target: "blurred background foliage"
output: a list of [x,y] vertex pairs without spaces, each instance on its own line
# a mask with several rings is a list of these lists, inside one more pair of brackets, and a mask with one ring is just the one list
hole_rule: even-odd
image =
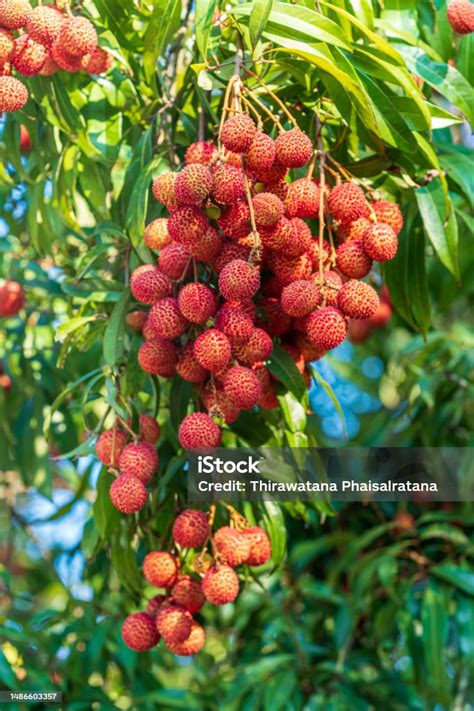
[[[80,10],[94,19],[102,46],[114,54],[114,68],[104,76],[61,75],[27,81],[32,97],[23,111],[0,120],[0,275],[23,283],[27,299],[21,315],[0,323],[0,360],[12,386],[0,389],[0,685],[8,690],[62,690],[66,709],[108,708],[266,710],[471,709],[474,696],[474,627],[473,516],[470,504],[374,504],[327,507],[324,503],[248,506],[245,514],[270,528],[275,559],[257,580],[248,580],[236,604],[204,613],[209,642],[195,660],[177,660],[163,648],[140,656],[125,648],[120,636],[121,621],[153,590],[143,590],[138,564],[185,498],[183,460],[177,448],[176,423],[187,402],[185,394],[169,399],[169,384],[142,374],[135,361],[140,339],[122,323],[128,307],[127,275],[138,263],[156,258],[142,244],[144,226],[161,212],[149,196],[152,177],[182,163],[184,148],[202,132],[210,139],[218,122],[223,89],[233,72],[238,37],[243,37],[245,79],[274,113],[280,108],[246,69],[257,72],[314,138],[318,113],[325,145],[347,170],[401,202],[405,218],[398,256],[377,278],[388,285],[394,308],[392,319],[360,344],[345,344],[316,365],[309,397],[314,415],[305,414],[298,383],[279,412],[241,417],[230,443],[316,445],[468,446],[472,445],[474,340],[470,311],[473,293],[472,198],[473,36],[455,37],[446,19],[445,0],[297,2],[137,1],[83,0]],[[95,436],[114,411],[127,415],[139,411],[156,412],[165,432],[160,443],[162,472],[146,525],[121,520],[106,499],[107,477],[93,458]],[[20,150],[20,125],[27,127],[33,146],[27,154]]]

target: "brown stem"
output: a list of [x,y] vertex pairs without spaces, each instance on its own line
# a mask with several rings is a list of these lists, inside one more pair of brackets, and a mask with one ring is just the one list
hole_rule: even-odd
[[258,105],[260,109],[264,111],[269,117],[273,121],[280,131],[285,131],[282,125],[278,119],[266,105],[262,103],[254,93],[247,87],[245,87],[245,91],[251,98],[254,103]]
[[259,83],[274,100],[285,114],[295,128],[299,128],[298,124],[286,106],[280,98],[271,90],[260,77],[249,69],[244,66],[244,71],[251,76]]

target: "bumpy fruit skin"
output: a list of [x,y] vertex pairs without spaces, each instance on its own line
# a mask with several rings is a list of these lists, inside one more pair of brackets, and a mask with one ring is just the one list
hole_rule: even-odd
[[305,328],[305,332],[309,341],[319,350],[330,350],[340,345],[345,339],[347,332],[347,322],[344,316],[340,310],[334,307],[324,307],[310,314],[306,319]]
[[173,537],[177,544],[184,548],[199,548],[204,545],[208,537],[210,530],[207,515],[202,511],[195,509],[186,509],[178,515],[173,524],[172,533]]
[[252,172],[262,170],[267,170],[271,168],[275,160],[276,154],[276,150],[275,143],[271,137],[261,131],[257,131],[254,137],[251,145],[245,155],[245,163],[248,170]]
[[145,341],[139,349],[138,360],[141,368],[146,372],[168,378],[174,374],[177,361],[177,350],[175,345],[171,342],[164,339],[154,338],[155,339]]
[[156,616],[156,627],[158,632],[162,637],[166,644],[178,644],[185,641],[189,636],[191,629],[193,619],[189,611],[175,604],[162,605]]
[[257,130],[255,123],[249,115],[242,113],[237,113],[226,120],[223,127],[221,139],[226,149],[235,153],[245,153],[251,146]]
[[48,55],[42,68],[40,71],[40,76],[51,76],[55,74],[60,69],[59,65],[55,62],[51,51]]
[[187,149],[185,155],[185,161],[186,165],[197,163],[204,165],[208,165],[217,154],[217,148],[213,143],[206,141],[198,141],[191,144]]
[[152,184],[152,191],[154,196],[157,201],[166,206],[169,211],[171,211],[176,208],[177,204],[174,194],[174,185],[176,178],[176,173],[168,172],[155,177]]
[[222,231],[229,237],[236,239],[242,238],[249,234],[251,229],[250,216],[250,211],[247,202],[244,200],[239,200],[232,205],[218,218],[217,222]]
[[19,29],[24,27],[27,23],[32,10],[31,6],[27,0],[0,0],[0,26],[1,26],[7,29]]
[[194,621],[193,621],[189,637],[183,642],[179,644],[167,644],[168,649],[176,655],[181,656],[191,656],[199,652],[203,647],[205,643],[205,632],[203,627]]
[[168,244],[170,243],[171,239],[167,227],[168,218],[157,218],[147,225],[144,232],[144,241],[146,246],[153,250],[160,250]]
[[215,320],[215,327],[226,335],[230,339],[232,343],[244,343],[250,336],[253,329],[253,325],[252,318],[242,310],[239,304],[233,304],[227,303],[217,312]]
[[359,279],[364,277],[369,273],[372,266],[372,260],[366,252],[362,241],[349,241],[340,245],[336,251],[336,264],[341,273],[349,277]]
[[256,223],[258,227],[266,227],[271,226],[277,223],[284,213],[285,207],[282,201],[275,194],[268,192],[262,192],[253,197],[253,205]]
[[63,44],[59,36],[54,42],[51,48],[51,56],[57,66],[61,69],[69,73],[75,73],[82,70],[82,56],[74,56],[69,53]]
[[339,231],[340,241],[353,241],[362,240],[364,233],[368,227],[372,224],[371,221],[366,218],[359,218],[343,227],[346,228]]
[[[343,283],[341,276],[337,272],[330,270],[324,274],[324,283],[321,289],[322,294],[325,300],[325,305],[332,306],[337,306],[337,302],[338,290],[342,287]],[[319,281],[319,274],[315,276]]]
[[[155,618],[158,611],[163,604],[166,600],[166,595],[156,595],[149,599],[147,603],[146,610],[147,614]],[[155,626],[156,628],[156,623]]]
[[197,360],[194,353],[194,344],[190,342],[180,351],[178,358],[178,362],[176,366],[176,372],[185,381],[193,383],[199,383],[205,380],[208,375],[208,371],[201,366]]
[[403,217],[399,204],[387,201],[381,200],[373,202],[371,206],[375,213],[378,222],[388,224],[394,231],[397,236],[399,235],[403,227]]
[[33,40],[49,48],[59,35],[64,19],[61,13],[53,7],[46,5],[34,7],[30,14],[26,27],[27,32]]
[[247,262],[241,259],[237,259],[230,262],[224,267],[220,273],[218,282],[220,291],[224,298],[230,301],[238,301],[252,298],[258,290],[260,285],[260,273],[256,268]]
[[383,223],[375,223],[368,228],[364,234],[363,241],[363,248],[370,258],[379,262],[384,262],[392,260],[396,255],[398,247],[398,240],[394,231],[390,226]]
[[234,601],[238,594],[239,590],[239,580],[234,570],[229,565],[221,565],[217,567],[211,567],[206,573],[202,581],[202,590],[208,602],[215,605],[224,605]]
[[112,428],[103,432],[99,437],[96,444],[96,453],[99,460],[106,466],[110,466],[117,467],[118,465],[120,456],[127,443],[127,434],[121,430],[116,428]]
[[226,423],[229,424],[236,420],[240,413],[240,411],[229,399],[221,387],[213,387],[210,383],[202,395],[203,403],[211,417],[216,417],[223,418]]
[[150,305],[172,293],[172,284],[170,278],[158,268],[149,264],[145,264],[136,268],[131,275],[130,284],[133,296],[141,303]]
[[148,325],[156,337],[166,339],[173,339],[178,337],[184,333],[188,325],[188,321],[184,317],[179,308],[177,299],[169,297],[158,300],[150,309],[148,320]]
[[242,170],[231,165],[223,164],[217,168],[214,174],[214,183],[212,191],[212,197],[219,203],[223,205],[231,205],[241,198],[245,190],[244,175]]
[[156,419],[148,415],[140,414],[139,419],[139,426],[141,435],[145,441],[152,445],[156,445],[158,441],[160,436],[161,430],[160,426]]
[[353,183],[345,182],[335,187],[331,192],[328,199],[328,203],[329,209],[333,217],[344,225],[362,217],[368,219],[370,216],[370,207],[361,188]]
[[271,336],[280,336],[289,331],[292,325],[292,319],[283,309],[280,302],[277,298],[267,298],[259,302],[259,307],[262,317],[256,324]]
[[128,514],[136,513],[142,509],[146,503],[147,495],[144,483],[138,478],[131,474],[125,473],[118,476],[111,485],[109,493],[112,503],[121,513]]
[[213,226],[209,225],[206,230],[197,241],[191,243],[187,246],[191,254],[200,261],[212,262],[223,249],[224,239]]
[[178,298],[178,304],[181,312],[186,319],[193,323],[205,323],[215,314],[217,306],[214,292],[204,284],[193,282],[184,286],[179,293]]
[[0,287],[0,317],[4,317],[15,316],[23,308],[25,301],[25,296],[23,288],[17,281],[5,281]]
[[93,52],[82,57],[81,64],[82,69],[92,75],[99,75],[104,74],[113,66],[113,56],[108,52],[97,46]]
[[213,186],[213,176],[207,167],[199,163],[194,163],[184,167],[182,171],[178,173],[174,185],[174,193],[178,204],[187,205],[201,205],[204,200],[209,196]]
[[231,345],[228,339],[222,332],[215,329],[209,329],[198,336],[194,344],[194,353],[199,364],[204,368],[214,373],[222,371],[227,365],[231,356]]
[[71,56],[76,57],[82,57],[93,52],[97,46],[97,33],[91,22],[85,17],[78,16],[65,20],[62,25],[58,40]]
[[263,565],[265,563],[270,559],[272,551],[270,539],[264,529],[260,527],[252,527],[244,529],[243,534],[250,540],[250,553],[245,561],[248,565],[255,566]]
[[10,76],[0,76],[0,113],[5,112],[14,112],[20,110],[26,103],[28,101],[29,95],[27,88],[23,83],[14,77]]
[[254,328],[250,337],[243,345],[238,345],[234,347],[233,352],[240,362],[247,365],[252,365],[266,361],[271,355],[273,348],[273,342],[270,336],[261,328]]
[[206,230],[208,226],[208,222],[205,215],[195,206],[186,205],[179,207],[173,211],[168,219],[168,231],[172,239],[181,244],[187,246],[199,240]]
[[12,33],[5,29],[0,29],[0,66],[10,61],[13,55],[15,48],[15,39]]
[[122,628],[122,636],[125,643],[130,649],[140,652],[144,652],[153,648],[159,642],[159,636],[155,624],[154,618],[150,615],[144,612],[137,612],[128,616],[124,622]]
[[143,564],[143,573],[146,580],[152,585],[159,588],[169,588],[173,586],[177,579],[179,571],[179,566],[176,557],[166,551],[152,551],[145,556]]
[[199,612],[205,603],[205,598],[200,583],[186,575],[179,578],[178,580],[171,590],[171,594],[174,601],[179,605],[190,612],[191,614],[195,614]]
[[257,180],[267,186],[267,188],[271,188],[284,179],[288,172],[288,168],[281,164],[276,158],[270,168],[265,168],[261,166],[250,171],[249,170],[251,177],[255,180]]
[[447,13],[448,20],[454,30],[458,34],[465,35],[474,32],[474,6],[467,0],[454,0],[448,4]]
[[351,279],[342,286],[338,293],[337,302],[339,309],[347,316],[358,319],[363,319],[371,317],[376,311],[380,303],[378,295],[371,286],[363,282],[353,279]]
[[186,416],[180,425],[178,435],[179,441],[182,447],[187,450],[211,449],[219,446],[221,435],[221,430],[214,422],[210,416],[204,413],[195,412]]
[[281,299],[281,303],[283,308],[286,313],[293,317],[302,317],[307,315],[317,307],[321,303],[322,299],[321,291],[315,282],[303,280],[297,280],[288,285],[282,290]]
[[39,73],[46,59],[47,51],[43,45],[36,42],[27,34],[23,34],[15,41],[15,50],[12,59],[12,64],[17,71],[25,76],[33,76]]
[[282,165],[288,168],[296,168],[304,166],[308,162],[312,155],[313,151],[313,146],[311,140],[305,133],[298,129],[292,129],[288,131],[280,133],[275,142],[276,146],[276,158]]
[[158,466],[158,455],[154,447],[149,442],[143,441],[138,443],[133,443],[127,444],[120,455],[119,466],[121,473],[132,474],[146,484],[150,481]]
[[279,281],[283,286],[287,285],[296,280],[305,279],[309,279],[312,272],[312,259],[310,253],[305,253],[299,256],[291,258],[286,258],[284,254],[274,254],[269,261],[269,266]]
[[172,279],[178,279],[183,277],[187,266],[189,269],[189,264],[191,255],[188,249],[184,246],[175,242],[171,242],[161,250],[158,259],[158,265],[162,272]]
[[245,535],[243,531],[238,530],[229,526],[224,526],[216,531],[214,538],[214,542],[222,562],[232,567],[237,567],[247,560],[250,554],[251,546],[250,539]]
[[249,409],[255,406],[258,402],[261,395],[261,390],[259,380],[251,369],[240,366],[233,366],[227,371],[223,379],[223,388],[225,393],[235,406],[243,410]]
[[289,186],[285,201],[285,205],[287,213],[290,217],[309,218],[317,218],[319,214],[320,198],[320,189],[316,182],[307,178],[302,178],[292,182]]

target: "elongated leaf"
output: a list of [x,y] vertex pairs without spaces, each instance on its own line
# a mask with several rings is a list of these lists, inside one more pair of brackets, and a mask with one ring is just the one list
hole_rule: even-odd
[[275,345],[272,355],[268,364],[268,368],[277,379],[300,401],[306,396],[306,385],[302,376],[299,372],[294,361],[291,357],[281,346]]
[[459,279],[459,271],[457,259],[458,236],[456,222],[449,219],[452,208],[451,202],[444,192],[439,178],[435,178],[428,185],[418,188],[415,192],[418,205],[423,221],[424,228],[427,236],[430,240],[440,260],[444,265],[455,277]]
[[290,431],[294,433],[304,431],[306,426],[306,413],[304,408],[291,392],[288,392],[283,395],[279,395],[278,397],[286,424]]
[[330,398],[341,420],[344,432],[344,437],[348,437],[347,430],[347,426],[345,416],[342,408],[333,389],[315,368],[311,368],[311,373],[319,385],[321,385]]
[[107,539],[112,531],[118,526],[121,514],[113,505],[110,499],[109,492],[110,487],[114,480],[114,476],[103,469],[99,477],[97,484],[97,495],[93,507],[94,522],[100,534],[102,539]]
[[177,433],[180,424],[186,415],[192,391],[192,384],[175,375],[171,382],[169,399],[170,405],[170,416],[171,424]]
[[287,532],[284,517],[280,506],[273,502],[264,502],[261,506],[263,510],[263,525],[270,538],[272,546],[272,560],[275,566],[280,565],[286,553],[286,544]]
[[431,567],[431,573],[437,577],[450,584],[467,594],[474,597],[474,573],[471,571],[449,563],[447,563]]
[[255,46],[259,40],[262,33],[265,27],[271,11],[273,3],[273,0],[255,0],[249,19],[249,28],[250,38],[253,46]]
[[214,16],[217,3],[216,0],[196,0],[195,21],[195,27],[196,43],[202,58],[206,62],[208,49],[208,42],[212,27],[212,23]]
[[444,651],[448,629],[448,623],[446,593],[435,584],[431,582],[426,589],[424,594],[421,615],[422,629],[422,641],[427,672],[426,682],[434,700],[441,702],[446,701],[448,686],[448,678],[446,674],[446,665],[444,657]]
[[132,594],[141,595],[143,585],[142,581],[142,577],[136,561],[136,552],[131,548],[130,543],[123,538],[116,536],[113,540],[111,551],[111,558],[112,564],[118,576],[120,581]]
[[115,365],[122,357],[124,352],[125,328],[124,320],[130,298],[130,289],[126,288],[120,299],[115,305],[113,310],[105,332],[103,346],[103,353],[105,362],[111,366]]

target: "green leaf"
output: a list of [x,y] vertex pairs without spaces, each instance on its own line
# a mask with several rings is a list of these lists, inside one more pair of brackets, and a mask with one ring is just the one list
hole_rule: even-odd
[[284,558],[286,553],[286,543],[287,531],[284,516],[281,507],[277,504],[273,502],[265,502],[259,505],[263,511],[263,526],[269,535],[272,547],[272,560],[275,566],[280,565]]
[[294,361],[288,353],[280,345],[275,345],[273,351],[272,355],[268,363],[268,367],[271,373],[295,396],[298,401],[302,401],[307,395],[306,385],[302,376],[298,370]]
[[454,545],[465,546],[469,544],[469,538],[460,530],[456,527],[448,524],[437,523],[424,528],[420,533],[420,540],[426,540],[439,538],[448,541]]
[[144,54],[143,59],[146,78],[149,83],[154,83],[154,75],[158,58],[166,47],[168,43],[175,34],[179,27],[182,7],[182,0],[154,0],[152,7],[153,11],[148,23],[144,39]]
[[348,437],[347,430],[347,425],[345,417],[343,410],[335,393],[333,389],[315,368],[311,368],[311,373],[314,378],[323,388],[330,398],[341,420],[344,432],[344,437],[347,438]]
[[263,31],[264,30],[272,8],[273,0],[255,0],[249,19],[249,29],[250,37],[253,47],[257,44]]
[[59,325],[56,331],[55,339],[60,342],[64,342],[67,336],[71,335],[71,334],[80,329],[85,325],[93,321],[97,321],[99,315],[95,314],[90,316],[80,316],[74,317],[63,323]]
[[447,601],[445,592],[430,580],[424,594],[421,612],[422,634],[422,642],[427,673],[426,678],[426,683],[432,699],[442,703],[447,701],[448,680],[446,662],[444,656],[448,630]]
[[134,595],[140,595],[143,587],[142,576],[137,564],[136,551],[131,547],[130,542],[123,537],[115,536],[112,542],[111,553],[111,561],[121,583]]
[[130,232],[134,247],[142,243],[144,233],[150,190],[150,183],[155,174],[159,173],[159,169],[163,162],[160,157],[156,157],[140,172],[133,187],[127,203],[127,228]]
[[290,392],[286,392],[285,394],[278,396],[285,422],[290,431],[294,433],[299,432],[304,432],[306,425],[306,414],[305,409],[296,397]]
[[213,20],[217,4],[216,0],[196,0],[195,7],[195,33],[196,41],[200,54],[205,62],[207,59],[209,37],[211,32]]
[[457,229],[457,224],[453,216],[451,200],[445,193],[439,178],[433,178],[428,184],[417,189],[415,193],[419,209],[421,214],[426,235],[430,240],[442,264],[458,279],[459,275],[459,269],[457,259],[458,238]]
[[170,408],[170,417],[171,423],[175,431],[178,432],[179,427],[187,412],[190,399],[193,388],[192,384],[175,375],[172,379],[171,382],[169,398]]
[[432,567],[430,572],[438,578],[450,584],[465,593],[471,596],[474,596],[474,573],[467,569],[448,563]]
[[104,359],[107,365],[114,366],[122,357],[124,353],[125,327],[124,319],[127,312],[130,296],[130,289],[126,287],[120,299],[115,305],[105,331],[103,346],[103,351]]
[[94,521],[102,539],[107,539],[113,531],[119,524],[121,516],[120,512],[114,507],[110,499],[109,492],[110,487],[116,477],[104,469],[100,473],[97,483],[96,501],[94,502],[93,509]]

